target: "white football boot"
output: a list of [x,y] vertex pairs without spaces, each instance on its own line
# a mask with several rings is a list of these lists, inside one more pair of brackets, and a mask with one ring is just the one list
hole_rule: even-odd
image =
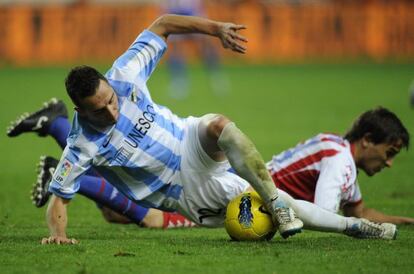
[[277,207],[272,207],[274,208],[272,216],[273,222],[277,225],[279,225],[278,229],[282,237],[286,239],[290,236],[292,236],[297,233],[300,233],[303,227],[303,222],[298,218],[297,217],[293,209],[285,206],[281,206]]
[[389,223],[375,223],[370,221],[366,219],[362,219],[352,218],[356,221],[343,232],[347,235],[355,238],[368,239],[376,239],[395,240],[397,236],[398,231],[396,225]]
[[303,227],[303,222],[298,218],[297,217],[293,209],[291,208],[283,207],[279,207],[281,208],[276,208],[276,215],[277,221],[279,224],[279,232],[283,238],[287,238],[296,234],[296,233],[300,233]]

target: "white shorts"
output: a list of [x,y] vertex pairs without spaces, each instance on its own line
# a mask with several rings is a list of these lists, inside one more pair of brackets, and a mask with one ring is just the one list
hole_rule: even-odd
[[227,204],[235,197],[246,190],[250,186],[248,182],[235,174],[228,171],[230,167],[229,161],[217,162],[210,158],[202,148],[198,134],[198,125],[204,116],[200,118],[188,117],[188,124],[187,133],[181,145],[181,171],[173,177],[173,181],[182,185],[182,192],[178,201],[177,207],[177,211],[199,225],[210,227],[218,227],[223,225]]

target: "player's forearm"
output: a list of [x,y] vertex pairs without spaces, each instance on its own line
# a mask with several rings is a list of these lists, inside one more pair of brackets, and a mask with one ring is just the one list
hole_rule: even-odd
[[66,238],[67,215],[66,206],[68,201],[54,195],[49,203],[47,210],[46,217],[51,237],[52,236],[57,236]]
[[414,224],[414,220],[413,218],[397,216],[389,215],[383,213],[377,210],[370,208],[364,208],[361,213],[361,217],[369,220],[374,222],[383,223],[404,224]]
[[215,21],[199,17],[191,16],[184,16],[167,14],[158,18],[149,28],[149,30],[165,38],[165,39],[171,34],[199,33],[216,36],[218,32],[219,23]]

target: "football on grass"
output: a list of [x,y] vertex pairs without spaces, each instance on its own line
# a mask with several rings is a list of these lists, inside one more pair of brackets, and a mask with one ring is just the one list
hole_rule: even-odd
[[266,209],[263,202],[260,197],[256,192],[246,192],[236,197],[228,204],[226,213],[225,226],[227,232],[233,240],[244,241],[248,241],[269,240],[274,236],[276,229],[273,224],[270,213]]

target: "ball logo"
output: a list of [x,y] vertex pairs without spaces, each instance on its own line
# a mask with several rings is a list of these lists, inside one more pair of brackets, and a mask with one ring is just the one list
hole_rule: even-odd
[[243,195],[243,196],[240,201],[239,208],[239,213],[238,218],[240,225],[244,228],[248,228],[252,227],[253,217],[253,215],[251,211],[252,204],[251,203],[251,199],[250,192],[249,194]]

